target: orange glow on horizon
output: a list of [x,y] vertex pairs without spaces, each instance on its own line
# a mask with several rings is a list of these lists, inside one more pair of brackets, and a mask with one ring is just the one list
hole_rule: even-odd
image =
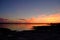
[[45,15],[41,15],[35,18],[36,17],[33,17],[27,20],[27,22],[32,23],[60,23],[60,13],[55,13],[57,14]]

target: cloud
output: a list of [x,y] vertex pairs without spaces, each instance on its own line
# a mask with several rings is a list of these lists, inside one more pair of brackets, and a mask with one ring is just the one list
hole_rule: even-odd
[[0,18],[0,23],[7,22],[8,20],[9,19]]

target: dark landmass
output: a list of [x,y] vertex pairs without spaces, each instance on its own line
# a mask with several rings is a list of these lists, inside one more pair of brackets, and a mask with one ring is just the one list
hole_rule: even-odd
[[33,27],[34,30],[30,30],[18,31],[13,31],[9,29],[5,28],[0,28],[0,40],[60,40],[60,24],[50,24],[50,26],[34,26],[34,29]]

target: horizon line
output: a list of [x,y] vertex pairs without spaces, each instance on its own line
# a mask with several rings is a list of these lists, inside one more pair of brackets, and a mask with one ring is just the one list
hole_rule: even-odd
[[[52,24],[50,23],[0,23],[1,24]],[[60,24],[60,23],[51,23],[54,24]]]

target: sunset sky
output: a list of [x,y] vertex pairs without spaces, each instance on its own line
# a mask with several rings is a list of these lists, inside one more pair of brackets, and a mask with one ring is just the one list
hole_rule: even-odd
[[[59,19],[60,21],[59,17],[60,19],[60,0],[0,0],[0,18],[4,18],[17,20],[22,19],[26,19],[28,23],[30,20],[30,22],[34,21],[32,22],[42,22],[42,21],[46,22],[46,21],[49,22],[49,21],[52,22],[53,21],[54,22],[58,21],[56,22],[60,22]],[[43,16],[45,17],[42,17]],[[40,20],[41,21],[39,21],[39,20]],[[45,20],[45,21],[44,21],[44,20]]]

